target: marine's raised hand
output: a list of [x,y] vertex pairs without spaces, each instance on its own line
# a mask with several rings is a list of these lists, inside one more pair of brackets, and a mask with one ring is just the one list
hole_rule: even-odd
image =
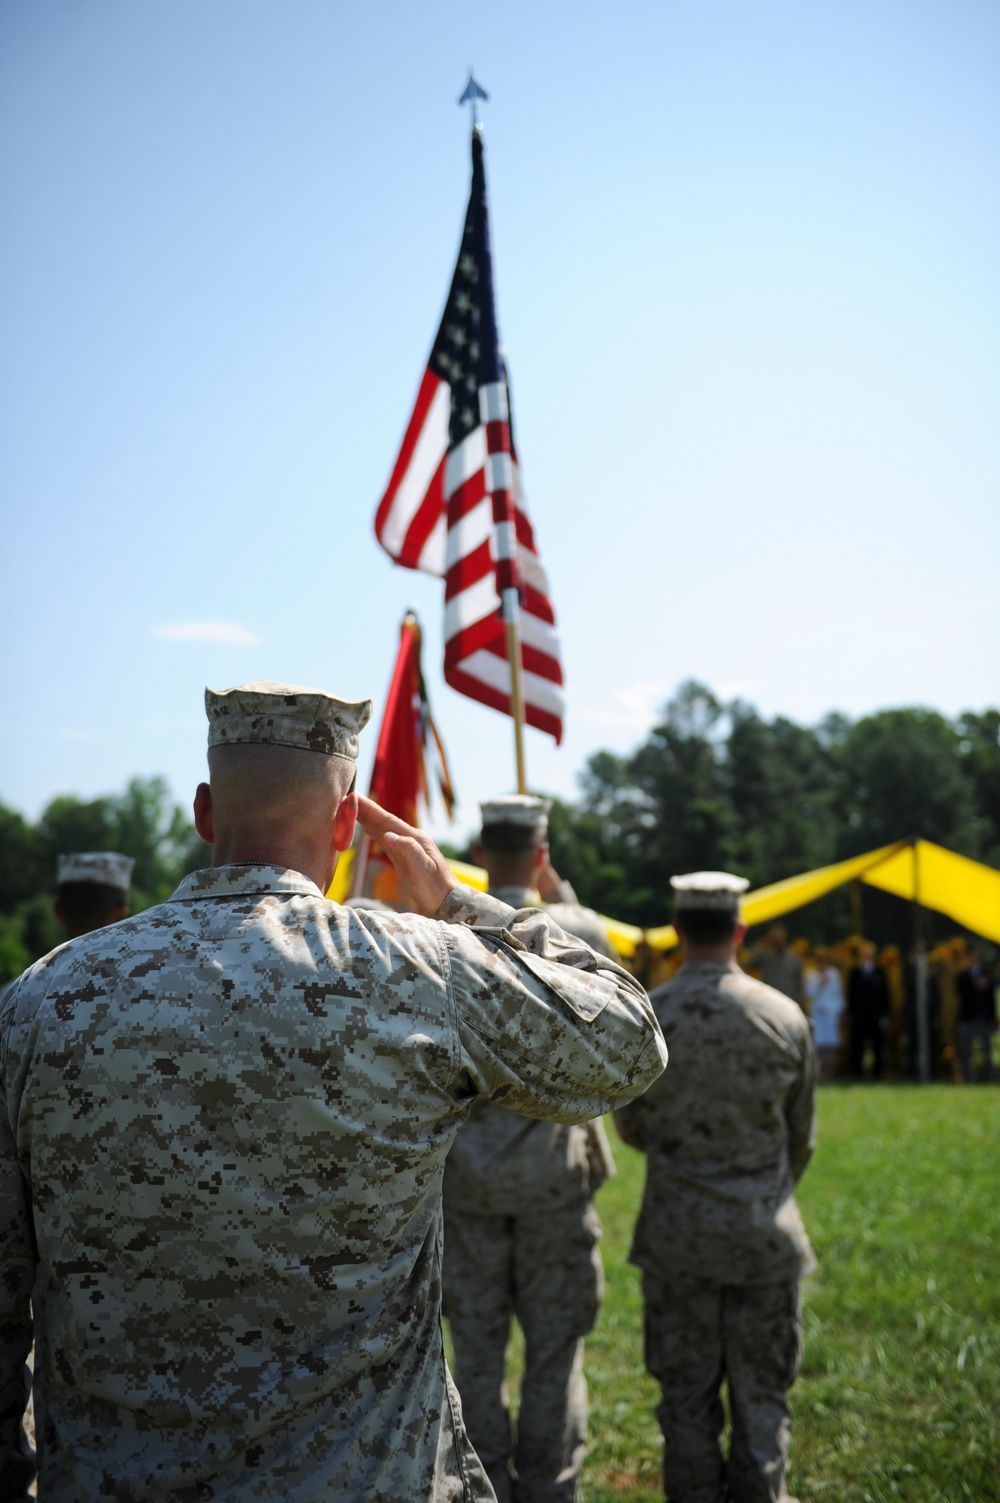
[[435,916],[449,892],[459,884],[443,856],[427,833],[408,824],[364,796],[358,798],[358,820],[366,834],[381,845],[390,859],[401,881],[418,907],[429,916]]

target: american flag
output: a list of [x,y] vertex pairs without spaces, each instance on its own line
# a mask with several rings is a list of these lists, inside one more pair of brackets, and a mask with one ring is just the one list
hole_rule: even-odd
[[519,616],[525,721],[561,741],[564,711],[560,649],[548,584],[528,517],[512,433],[508,379],[499,344],[495,311],[482,139],[477,129],[472,137],[472,187],[459,256],[443,316],[390,480],[376,512],[375,529],[379,542],[398,564],[445,578],[445,679],[457,691],[507,714],[512,714],[506,621]]

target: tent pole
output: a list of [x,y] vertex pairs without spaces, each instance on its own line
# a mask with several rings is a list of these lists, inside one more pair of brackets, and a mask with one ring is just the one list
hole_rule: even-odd
[[919,1078],[922,1083],[929,1083],[931,1076],[928,994],[926,962],[920,901],[918,845],[916,839],[912,842],[913,880],[913,903],[915,938],[915,991],[918,1050]]

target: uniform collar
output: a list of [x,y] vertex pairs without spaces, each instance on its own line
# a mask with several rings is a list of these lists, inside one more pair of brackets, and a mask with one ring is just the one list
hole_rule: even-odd
[[258,895],[270,893],[295,893],[321,899],[324,895],[313,881],[299,872],[280,866],[263,863],[237,864],[206,868],[193,872],[184,878],[172,896],[171,901],[191,901],[200,899]]
[[498,884],[489,886],[488,894],[516,909],[521,909],[527,907],[541,907],[542,903],[538,893],[534,888],[511,884]]

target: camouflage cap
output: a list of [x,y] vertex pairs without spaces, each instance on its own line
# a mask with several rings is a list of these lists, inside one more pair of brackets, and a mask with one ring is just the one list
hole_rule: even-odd
[[128,894],[135,860],[119,853],[103,851],[65,854],[58,857],[57,878],[58,885],[83,882],[103,885],[117,889]]
[[670,882],[675,894],[675,908],[680,911],[684,909],[715,909],[738,914],[740,905],[740,898],[749,886],[749,880],[726,872],[707,871],[687,874],[671,877]]
[[484,801],[480,805],[483,826],[512,825],[528,830],[541,839],[546,838],[548,827],[548,814],[552,801],[533,796],[516,794],[503,796]]
[[358,735],[369,720],[372,710],[372,701],[345,702],[319,690],[266,681],[256,681],[219,691],[205,687],[205,707],[209,722],[208,749],[224,745],[249,743],[282,745],[342,758],[354,762],[358,755]]

